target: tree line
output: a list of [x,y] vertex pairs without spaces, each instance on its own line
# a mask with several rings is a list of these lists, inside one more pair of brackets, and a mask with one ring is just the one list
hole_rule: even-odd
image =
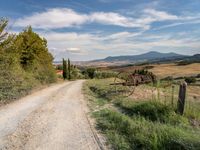
[[30,91],[34,87],[40,84],[46,84],[51,83],[56,81],[56,76],[55,69],[53,66],[53,57],[48,50],[47,45],[47,40],[41,37],[33,31],[31,27],[28,27],[18,34],[8,34],[6,31],[8,24],[8,20],[4,19],[0,19],[0,100],[12,99],[22,95]]
[[[52,54],[48,51],[47,42],[45,38],[40,37],[40,35],[34,32],[30,26],[26,28],[21,32],[17,34],[9,34],[6,30],[8,26],[8,20],[4,19],[0,19],[0,102],[9,100],[10,99],[15,99],[19,97],[27,94],[35,87],[42,84],[47,84],[55,82],[57,78],[55,68],[53,65],[53,58]],[[70,80],[77,79],[102,78],[111,77],[115,74],[108,72],[104,72],[98,71],[94,68],[88,68],[80,69],[76,66],[71,63],[70,59],[67,60],[63,59],[62,70],[63,68],[63,78]]]
[[71,63],[69,58],[67,61],[63,58],[63,79],[66,80],[66,79],[71,80],[71,69],[72,71],[71,67],[72,69]]

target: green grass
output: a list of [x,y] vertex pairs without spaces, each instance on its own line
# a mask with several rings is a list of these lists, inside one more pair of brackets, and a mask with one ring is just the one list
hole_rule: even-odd
[[138,116],[143,117],[148,120],[155,122],[156,121],[162,123],[167,123],[176,124],[176,125],[181,123],[184,124],[189,124],[188,119],[179,115],[176,114],[174,108],[173,109],[170,105],[166,105],[160,102],[154,101],[150,101],[134,102],[130,100],[119,100],[121,101],[117,101],[116,104],[123,112],[124,113],[129,116]]
[[[141,149],[148,150],[161,150],[159,149],[168,150],[196,150],[200,149],[200,126],[193,126],[191,123],[191,117],[193,114],[193,120],[200,121],[198,118],[199,111],[195,110],[193,113],[188,111],[193,109],[186,109],[186,113],[182,116],[175,113],[177,107],[171,107],[170,102],[166,103],[161,100],[145,100],[135,101],[129,98],[123,97],[113,92],[113,88],[109,84],[113,82],[113,79],[105,79],[103,80],[91,80],[85,83],[84,88],[84,92],[87,99],[90,100],[90,107],[94,110],[93,115],[96,118],[97,128],[99,130],[106,136],[108,142],[114,149],[119,150]],[[109,107],[103,107],[107,105],[112,105]]]
[[91,109],[96,109],[98,107],[102,107],[107,104],[111,101],[113,100],[116,95],[114,88],[113,88],[109,85],[112,83],[112,79],[92,79],[94,80],[89,80],[89,82],[85,82],[83,89],[84,93],[86,97],[90,102],[89,104]]
[[197,131],[190,128],[182,128],[179,126],[177,127],[172,125],[159,123],[160,122],[152,122],[141,117],[140,116],[131,118],[119,112],[108,110],[104,110],[95,114],[97,121],[97,127],[107,136],[109,141],[113,146],[114,149],[138,149],[161,150],[159,149],[168,150],[174,150],[181,149],[189,150],[198,149],[200,146],[200,138],[199,134],[200,134],[199,130]]

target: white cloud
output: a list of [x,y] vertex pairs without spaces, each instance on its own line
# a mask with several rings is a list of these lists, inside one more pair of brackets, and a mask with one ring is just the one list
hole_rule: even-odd
[[159,11],[157,11],[153,9],[148,9],[144,10],[143,15],[138,17],[139,18],[134,18],[126,16],[124,16],[118,13],[112,12],[93,12],[89,14],[84,14],[76,12],[74,10],[66,8],[55,8],[53,9],[49,9],[44,12],[40,13],[34,13],[33,15],[24,17],[17,20],[16,21],[15,26],[25,27],[26,26],[30,25],[35,28],[48,29],[54,29],[68,27],[74,27],[79,26],[83,24],[95,22],[96,23],[108,25],[112,25],[124,27],[135,28],[141,28],[145,30],[149,29],[151,23],[156,21],[175,20],[179,18],[175,15],[171,15],[165,12]]
[[48,9],[47,11],[40,13],[36,13],[31,16],[28,16],[17,20],[16,26],[24,27],[28,25],[32,25],[36,29],[54,29],[68,27],[80,26],[84,24],[91,23],[97,23],[107,25],[112,25],[125,27],[132,28],[136,28],[143,29],[138,32],[127,32],[131,30],[129,30],[110,34],[101,32],[91,33],[61,32],[54,32],[50,30],[44,32],[44,30],[39,30],[41,35],[47,39],[49,48],[57,59],[60,59],[65,56],[66,57],[82,59],[93,59],[105,57],[109,55],[119,55],[123,54],[125,55],[137,53],[141,53],[149,50],[153,50],[168,49],[171,51],[177,49],[189,49],[194,50],[200,47],[199,42],[192,39],[186,39],[187,35],[183,36],[177,37],[177,34],[166,33],[162,35],[158,33],[151,34],[147,34],[146,30],[150,29],[153,22],[170,21],[174,22],[170,25],[161,26],[160,29],[176,26],[191,22],[192,19],[194,23],[199,23],[199,20],[195,20],[197,17],[183,16],[177,16],[163,11],[159,11],[154,9],[148,9],[142,10],[139,16],[135,17],[125,16],[118,13],[112,12],[93,12],[88,14],[75,12],[74,10],[65,8],[56,8],[54,9]]
[[117,13],[109,12],[111,13],[99,12],[95,12],[97,13],[92,13],[90,17],[92,23],[93,22],[97,22],[102,24],[115,25],[125,27],[141,27],[141,24],[134,23],[136,22],[131,18],[123,16]]
[[86,53],[85,51],[79,48],[73,47],[69,48],[68,47],[66,51],[70,53],[75,54],[82,55]]
[[55,8],[53,9],[48,9],[47,11],[40,13],[36,13],[31,16],[28,16],[17,20],[15,24],[15,26],[19,26],[24,27],[30,25],[35,28],[46,28],[50,29],[55,28],[59,28],[70,27],[80,25],[84,23],[88,20],[88,16],[83,14],[78,13],[70,9],[64,8]]
[[60,33],[56,32],[47,32],[45,33],[41,32],[42,35],[48,39],[48,41],[59,41],[57,42],[62,41],[80,41],[78,40],[82,41],[87,40],[91,38],[91,34],[79,34],[75,32],[64,32],[62,33],[58,32]]
[[163,11],[159,11],[152,9],[148,9],[144,10],[145,13],[150,16],[157,21],[173,20],[175,20],[179,19],[176,15],[172,15],[168,13]]
[[194,50],[199,48],[200,44],[195,37],[191,37],[185,36],[183,37],[179,36],[175,36],[172,34],[157,34],[159,35],[152,34],[125,32],[121,32],[110,34],[101,34],[103,33],[95,34],[89,34],[70,32],[69,34],[68,32],[64,33],[51,32],[49,33],[39,33],[42,35],[48,40],[48,46],[49,48],[57,59],[58,60],[65,56],[66,58],[69,57],[75,60],[87,59],[88,60],[100,58],[105,57],[109,55],[131,55],[145,52],[151,50],[160,50],[167,49],[170,51],[183,49],[187,49]]
[[47,11],[40,13],[36,13],[31,16],[28,16],[17,20],[15,24],[15,26],[19,26],[24,27],[30,25],[35,28],[40,28],[47,29],[45,28],[51,29],[58,28],[71,27],[78,26],[83,24],[92,22],[96,22],[101,24],[114,25],[125,27],[140,27],[142,26],[133,22],[135,21],[131,18],[126,17],[121,15],[117,13],[109,12],[96,12],[89,14],[82,14],[74,11],[74,10],[66,8],[56,8],[52,9],[48,9]]
[[194,24],[200,24],[200,20],[197,20],[200,18],[196,18],[194,21],[193,19],[191,20],[189,19],[188,21],[186,18],[184,22],[179,22],[166,25],[158,27],[159,28],[153,29],[155,30],[159,30],[169,28],[183,25]]
[[149,29],[150,29],[152,23],[155,22],[168,21],[172,21],[179,20],[179,17],[175,15],[172,15],[166,12],[162,11],[158,11],[154,9],[146,9],[142,12],[145,13],[139,18],[135,20],[135,23],[139,24],[144,27],[144,29],[148,30]]

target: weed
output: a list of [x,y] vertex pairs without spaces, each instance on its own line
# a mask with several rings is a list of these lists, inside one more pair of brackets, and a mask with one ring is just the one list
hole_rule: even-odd
[[108,136],[108,140],[111,142],[115,149],[143,149],[156,150],[161,149],[165,150],[170,149],[197,149],[200,145],[200,140],[199,131],[190,131],[189,129],[177,127],[167,124],[160,124],[159,122],[155,123],[156,122],[151,122],[143,118],[135,117],[131,118],[121,113],[108,110],[104,110],[96,113],[97,121],[97,127],[103,131]]

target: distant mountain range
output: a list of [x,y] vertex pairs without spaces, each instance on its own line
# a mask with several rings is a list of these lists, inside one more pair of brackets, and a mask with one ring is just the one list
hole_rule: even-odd
[[171,61],[182,60],[182,59],[190,57],[191,56],[183,55],[179,54],[171,52],[172,53],[162,53],[154,51],[151,51],[143,54],[137,55],[118,56],[110,56],[104,59],[95,60],[86,62],[84,64],[88,66],[114,66],[130,64],[135,64],[148,62],[149,63],[158,62]]
[[195,62],[200,62],[200,54],[196,54],[192,56],[184,55],[179,54],[171,52],[169,53],[162,53],[154,51],[151,51],[146,53],[138,55],[117,56],[110,56],[104,59],[95,60],[83,62],[72,62],[78,65],[93,66],[117,66],[131,64],[149,63],[153,63],[178,62],[188,63]]
[[95,61],[99,61],[111,62],[122,61],[126,61],[134,63],[139,62],[149,61],[153,60],[166,59],[175,59],[180,58],[187,57],[187,56],[174,53],[170,52],[172,53],[162,53],[154,51],[152,51],[150,52],[138,55],[121,56],[117,56],[113,57],[110,56],[104,59],[98,60]]
[[187,61],[200,62],[200,54],[196,54],[192,56],[185,57],[182,61]]

